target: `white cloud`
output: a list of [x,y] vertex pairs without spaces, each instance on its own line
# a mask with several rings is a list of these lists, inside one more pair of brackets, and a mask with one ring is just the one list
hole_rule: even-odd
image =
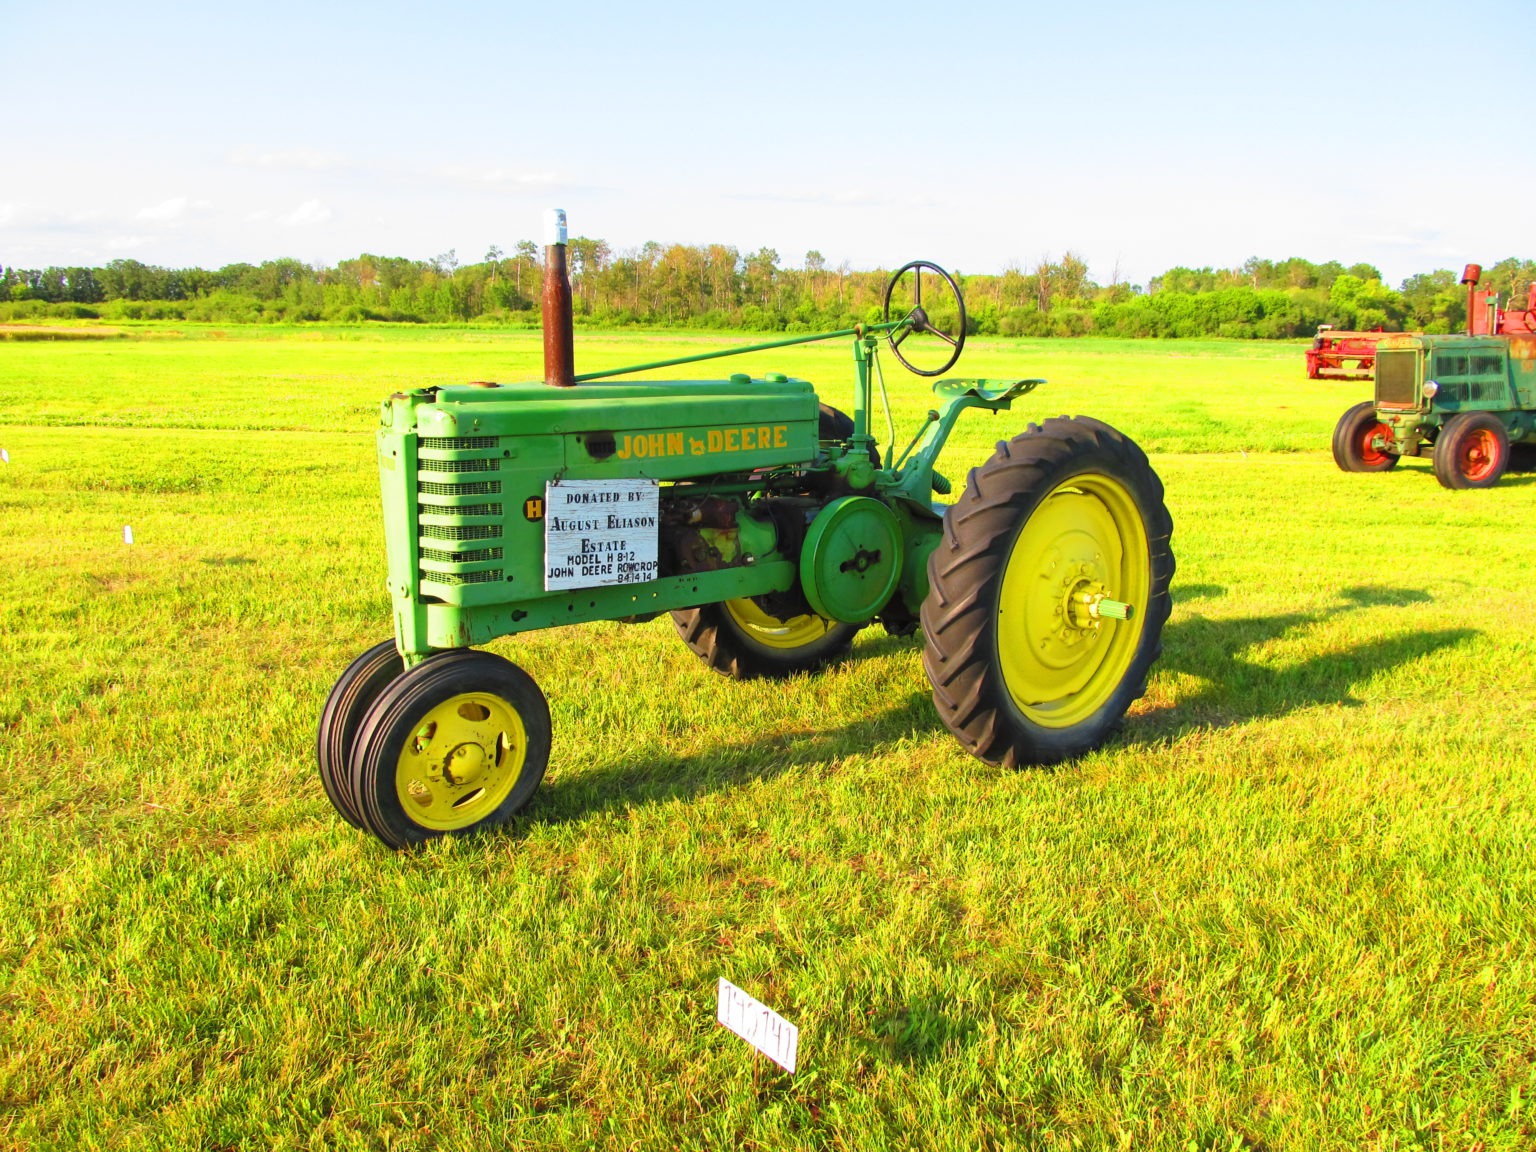
[[550,171],[525,171],[511,170],[504,167],[492,167],[461,165],[454,165],[443,168],[443,175],[447,178],[466,183],[497,186],[547,186],[561,183],[562,179],[557,173]]
[[924,208],[940,206],[940,201],[928,195],[920,195],[899,197],[883,193],[874,193],[861,189],[825,190],[788,190],[766,191],[731,194],[727,197],[733,199],[822,206],[871,208],[877,207]]
[[129,235],[113,237],[106,241],[106,248],[113,250],[127,250],[141,247],[148,243],[147,237]]
[[231,164],[243,167],[286,169],[297,169],[311,171],[340,168],[346,164],[345,158],[338,154],[312,149],[301,148],[297,149],[257,152],[237,152],[230,155]]
[[332,217],[331,210],[316,199],[310,199],[301,204],[291,212],[280,217],[280,222],[290,226],[303,226],[323,223]]
[[159,204],[141,209],[137,214],[136,219],[155,221],[169,221],[177,219],[184,214],[189,204],[189,198],[182,196],[165,200]]

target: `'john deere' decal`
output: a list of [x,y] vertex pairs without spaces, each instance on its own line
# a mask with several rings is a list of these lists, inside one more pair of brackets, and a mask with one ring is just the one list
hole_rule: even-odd
[[787,424],[767,426],[748,426],[708,430],[703,435],[681,432],[622,433],[616,455],[620,460],[690,455],[696,456],[787,447]]

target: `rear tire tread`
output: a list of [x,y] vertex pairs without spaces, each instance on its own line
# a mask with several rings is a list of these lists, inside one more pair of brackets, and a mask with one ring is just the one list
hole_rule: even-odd
[[[929,559],[930,593],[923,606],[924,663],[939,716],[965,749],[985,762],[1011,767],[1058,762],[1096,747],[1122,719],[1126,708],[1146,691],[1148,671],[1161,652],[1161,631],[1172,607],[1168,589],[1175,566],[1170,546],[1172,523],[1164,502],[1162,485],[1140,447],[1110,426],[1088,417],[1061,417],[1034,424],[1013,440],[999,443],[991,459],[969,473],[964,493],[945,518],[941,540]],[[1112,475],[1135,496],[1148,540],[1150,591],[1138,647],[1117,690],[1089,719],[1061,730],[1034,724],[1013,702],[996,663],[994,623],[1003,573],[1014,541],[1029,515],[1052,489],[1074,476],[1096,472]]]

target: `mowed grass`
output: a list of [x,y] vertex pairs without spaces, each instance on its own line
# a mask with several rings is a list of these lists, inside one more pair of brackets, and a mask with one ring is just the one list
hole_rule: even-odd
[[[535,376],[541,352],[530,334],[196,333],[178,339],[0,345],[0,777],[0,1146],[20,1148],[297,1148],[1528,1149],[1536,1145],[1535,647],[1530,616],[1536,477],[1514,474],[1490,492],[1445,492],[1421,461],[1377,477],[1341,474],[1326,453],[1333,420],[1363,389],[1305,381],[1296,347],[1229,343],[978,342],[959,367],[970,375],[1051,377],[1011,414],[967,420],[945,461],[955,480],[1033,418],[1078,411],[1113,422],[1151,448],[1175,520],[1176,606],[1149,692],[1104,750],[1058,769],[1006,773],[966,758],[934,717],[914,641],[867,630],[844,665],[788,686],[730,682],[705,670],[662,621],[541,632],[491,645],[529,670],[550,698],[556,741],[546,786],[511,830],[392,855],[331,813],[313,771],[313,727],[326,690],[351,657],[388,634],[371,426],[377,400],[404,385]],[[715,982],[724,975],[801,1027],[801,1071],[786,1076],[714,1023]],[[716,347],[718,338],[578,334],[578,370]],[[801,374],[846,405],[850,363],[839,345],[755,356],[741,369]],[[929,401],[922,382],[887,364],[902,444]]]

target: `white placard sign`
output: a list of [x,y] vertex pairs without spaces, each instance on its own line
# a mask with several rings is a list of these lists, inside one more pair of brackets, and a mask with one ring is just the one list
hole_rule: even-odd
[[720,978],[718,985],[717,1021],[745,1040],[789,1072],[795,1072],[798,1053],[798,1028],[724,978]]
[[545,590],[554,591],[643,582],[655,579],[658,573],[659,507],[659,485],[654,479],[626,480],[570,480],[547,483],[545,506]]

